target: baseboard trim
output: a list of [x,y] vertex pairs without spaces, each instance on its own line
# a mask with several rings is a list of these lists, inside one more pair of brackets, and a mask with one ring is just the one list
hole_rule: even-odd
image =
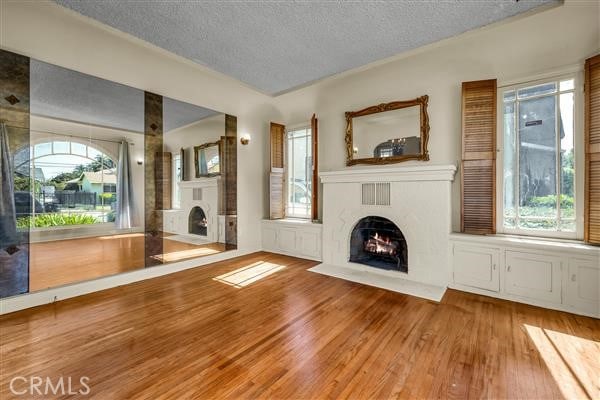
[[242,250],[238,249],[194,259],[163,265],[138,270],[62,286],[6,298],[0,300],[0,315],[6,314],[87,294],[128,284],[170,274],[189,269],[208,265],[217,262],[257,252],[261,249]]
[[600,315],[595,315],[592,313],[585,312],[569,305],[542,301],[530,299],[523,297],[496,292],[467,286],[454,283],[449,283],[448,288],[470,293],[472,293],[498,299],[521,303],[543,308],[566,312],[598,319]]

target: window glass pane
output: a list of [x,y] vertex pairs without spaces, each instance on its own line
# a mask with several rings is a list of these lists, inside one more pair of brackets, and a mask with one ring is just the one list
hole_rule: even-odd
[[102,154],[101,152],[91,147],[88,147],[88,157],[92,159],[98,159]]
[[515,92],[516,91],[513,90],[505,92],[503,97],[505,102],[508,101],[514,101],[515,99]]
[[71,145],[72,154],[80,155],[82,156],[86,156],[87,158],[86,148],[87,146],[83,144],[74,142],[72,142]]
[[50,142],[45,142],[47,143],[42,143],[35,145],[35,149],[34,151],[35,157],[38,157],[48,155],[52,153],[52,143]]
[[286,169],[288,177],[287,182],[287,214],[291,216],[304,217],[308,217],[310,208],[311,172],[311,142],[309,129],[302,129],[288,132]]
[[53,152],[55,153],[59,153],[66,154],[70,153],[70,149],[69,142],[59,141],[55,141],[53,144]]
[[560,91],[563,91],[570,90],[574,89],[574,79],[568,79],[570,80],[561,81],[560,84]]
[[[574,122],[573,118],[574,112],[574,97],[573,93],[565,93],[560,95],[559,103],[560,107],[560,118],[559,122],[560,134],[560,155],[561,159],[560,190],[561,194],[560,209],[561,219],[571,219],[575,218],[575,190],[574,186],[575,180],[574,147]],[[561,227],[561,230],[571,231],[575,230],[574,223],[570,222]]]
[[550,94],[556,92],[556,83],[550,83],[526,88],[518,90],[518,95],[519,99],[540,95],[545,94]]
[[556,163],[557,149],[557,138],[555,130],[556,96],[548,96],[519,102],[519,173],[519,227],[529,229],[556,229],[557,205],[556,197],[557,185],[557,167]]
[[503,172],[504,180],[504,204],[505,226],[511,228],[515,228],[515,219],[510,217],[514,217],[516,214],[517,196],[518,194],[516,189],[518,184],[517,161],[515,123],[515,103],[506,103],[504,106],[504,155],[503,164],[504,168]]

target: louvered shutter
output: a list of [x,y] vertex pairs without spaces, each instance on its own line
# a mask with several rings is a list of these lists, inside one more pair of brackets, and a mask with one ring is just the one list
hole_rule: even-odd
[[285,214],[284,199],[284,152],[285,126],[272,122],[270,125],[270,133],[271,153],[269,185],[270,195],[270,219],[279,219],[284,218]]
[[461,231],[466,233],[479,234],[495,233],[496,209],[495,181],[496,171],[496,79],[479,81],[467,82],[462,83],[462,122],[461,205]]
[[584,224],[584,238],[586,242],[593,244],[600,244],[600,55],[596,56],[586,60],[585,67],[585,148],[585,195]]

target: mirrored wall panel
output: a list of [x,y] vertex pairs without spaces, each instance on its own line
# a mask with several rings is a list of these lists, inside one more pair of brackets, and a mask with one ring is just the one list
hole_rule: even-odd
[[0,297],[7,297],[159,265],[216,254],[235,247],[237,242],[236,203],[236,140],[235,117],[199,106],[190,104],[0,50],[2,99],[0,132],[2,185],[0,204]]

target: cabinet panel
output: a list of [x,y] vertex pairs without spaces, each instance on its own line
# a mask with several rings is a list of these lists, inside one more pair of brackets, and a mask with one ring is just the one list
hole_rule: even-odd
[[506,288],[506,292],[512,294],[542,301],[561,302],[561,276],[560,259],[556,257],[533,253],[506,251],[506,273],[505,278]]
[[320,257],[320,235],[316,232],[301,232],[300,237],[300,252],[304,255],[312,257]]
[[454,245],[453,257],[454,277],[455,283],[493,291],[499,291],[499,273],[498,262],[500,257],[500,253],[499,249],[472,245]]
[[271,228],[263,227],[262,232],[262,239],[263,249],[269,251],[277,251],[277,230]]
[[278,248],[283,251],[293,253],[297,253],[297,246],[296,241],[297,235],[295,229],[280,228],[277,236]]
[[600,316],[600,266],[597,261],[589,260],[571,259],[569,262],[567,286],[567,300],[568,304],[581,310],[594,315]]

